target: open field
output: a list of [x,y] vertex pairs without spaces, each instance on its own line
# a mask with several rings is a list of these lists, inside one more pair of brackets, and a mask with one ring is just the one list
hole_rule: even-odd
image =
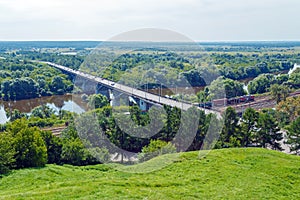
[[[262,149],[224,149],[211,151],[206,157],[199,158],[199,152],[182,153],[178,159],[172,164],[161,170],[149,173],[127,173],[119,171],[107,165],[101,165],[81,167],[48,165],[44,168],[38,169],[27,169],[16,171],[0,179],[0,199],[73,199],[77,198],[82,199],[300,199],[300,157],[289,155],[283,153]],[[165,157],[160,157],[149,161],[153,164],[158,163],[170,156]]]

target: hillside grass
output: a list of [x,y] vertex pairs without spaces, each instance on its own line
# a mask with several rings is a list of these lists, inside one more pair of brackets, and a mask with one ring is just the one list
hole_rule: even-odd
[[[269,150],[249,148],[250,149],[233,149],[213,150],[204,157],[199,158],[199,152],[194,152],[182,153],[173,163],[162,169],[148,173],[130,173],[117,170],[111,166],[105,165],[99,165],[83,167],[48,165],[45,168],[17,170],[0,179],[0,199],[72,199],[76,198],[81,199],[300,199],[300,157],[289,155],[282,153]],[[148,161],[154,165],[168,158],[173,159],[171,154]]]

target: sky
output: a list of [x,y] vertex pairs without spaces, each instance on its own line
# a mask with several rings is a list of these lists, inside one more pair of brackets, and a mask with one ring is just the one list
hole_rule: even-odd
[[0,0],[0,41],[20,40],[107,40],[121,33],[143,28],[152,28],[165,29],[177,32],[195,41],[226,41],[281,40],[300,40],[300,25],[299,21],[300,13],[300,0]]

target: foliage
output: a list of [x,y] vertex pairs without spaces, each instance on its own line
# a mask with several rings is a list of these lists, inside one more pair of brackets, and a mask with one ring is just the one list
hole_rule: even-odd
[[56,136],[53,135],[51,131],[41,131],[41,135],[46,146],[47,150],[47,155],[48,159],[47,163],[50,164],[60,164],[61,162],[62,146],[62,142],[60,138]]
[[0,59],[0,72],[1,94],[5,100],[15,100],[35,98],[41,96],[48,96],[54,94],[64,94],[72,91],[73,85],[69,77],[63,74],[58,70],[46,65],[42,64],[34,63],[30,63],[25,60],[21,61],[15,58],[13,59],[6,59],[4,60]]
[[231,80],[232,79],[227,79],[223,77],[219,77],[218,79],[214,80],[208,88],[209,90],[209,95],[211,99],[220,99],[226,97],[226,98],[230,98],[244,95],[245,93],[244,89],[243,88],[243,84],[237,81]]
[[64,144],[62,148],[62,154],[61,156],[64,163],[75,165],[82,165],[82,164],[87,158],[86,152],[84,146],[79,138],[77,138],[66,142],[68,141],[64,141]]
[[38,117],[43,119],[48,118],[50,118],[55,113],[53,109],[46,105],[40,105],[42,106],[35,107],[31,112],[31,116],[34,117]]
[[259,143],[263,148],[269,147],[275,150],[282,150],[281,146],[282,145],[278,142],[283,139],[282,133],[281,133],[277,123],[274,117],[267,113],[260,113],[258,121],[258,126],[261,128],[258,130],[257,137],[257,143]]
[[232,107],[228,107],[225,112],[224,120],[224,124],[219,140],[216,145],[216,148],[221,148],[236,147],[240,147],[241,145],[239,140],[240,128],[239,124],[239,120],[238,116],[236,112]]
[[149,145],[143,147],[141,152],[138,157],[140,162],[142,162],[150,159],[159,155],[167,154],[176,152],[176,148],[172,143],[159,140],[151,140],[149,144]]
[[47,149],[42,137],[41,132],[38,128],[34,127],[28,127],[28,125],[24,119],[19,119],[10,124],[8,128],[8,132],[14,137],[14,146],[16,153],[15,157],[16,161],[16,168],[36,167],[40,167],[44,166],[47,162]]
[[243,54],[239,52],[234,54],[226,53],[217,54],[216,52],[210,56],[215,64],[220,66],[220,73],[227,78],[235,80],[239,80],[249,78],[254,78],[261,74],[266,73],[270,73],[287,70],[291,69],[294,63],[290,62],[293,56],[286,54],[273,54],[269,53],[261,54],[255,53]]
[[278,103],[283,100],[285,101],[288,96],[290,91],[288,86],[284,85],[283,85],[273,84],[275,85],[271,85],[270,90],[270,92],[272,96],[276,101]]
[[295,70],[290,76],[288,81],[289,85],[293,86],[292,87],[297,89],[300,88],[300,72],[299,70]]
[[10,121],[12,122],[18,119],[25,118],[26,118],[26,114],[25,113],[21,113],[19,110],[15,109],[11,112],[11,115],[9,112],[10,117]]
[[[275,76],[274,74],[262,74],[257,77],[251,81],[250,81],[248,85],[248,89],[251,94],[261,94],[270,91],[276,101],[278,102],[281,100],[286,98],[289,92],[289,87],[294,85],[295,83],[289,79],[291,78],[286,74],[280,74]],[[282,93],[283,94],[279,95],[281,91]]]
[[260,75],[249,83],[248,88],[250,94],[259,94],[267,92],[270,87],[272,83],[275,83],[274,78],[275,80],[275,76],[272,74],[262,74]]
[[95,164],[108,161],[110,159],[110,155],[108,151],[105,147],[93,146],[91,147],[90,143],[88,143],[85,139],[81,137],[82,138],[79,137],[76,129],[73,123],[68,126],[68,128],[63,131],[61,135],[62,141],[62,146],[61,159],[62,163],[66,164],[79,165],[86,165]]
[[287,144],[289,144],[291,149],[292,154],[293,153],[300,154],[300,117],[299,117],[294,121],[292,122],[288,128],[287,135]]
[[289,121],[293,121],[300,116],[300,106],[299,108],[300,102],[300,97],[289,97],[284,101],[280,102],[276,107],[276,110],[279,112],[284,113],[289,117]]
[[88,97],[88,105],[91,109],[95,109],[103,107],[108,105],[109,103],[109,102],[106,96],[99,94],[94,94]]
[[16,152],[14,146],[14,140],[13,136],[9,133],[5,132],[0,132],[0,177],[2,173],[3,174],[7,173],[14,165],[15,163],[15,156]]
[[251,108],[247,108],[243,114],[241,124],[241,146],[247,147],[252,143],[254,142],[255,135],[257,130],[258,124],[259,113],[253,109]]

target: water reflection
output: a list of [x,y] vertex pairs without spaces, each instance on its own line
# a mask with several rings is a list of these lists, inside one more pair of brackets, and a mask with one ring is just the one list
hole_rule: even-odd
[[6,113],[3,105],[2,107],[1,105],[0,110],[0,124],[4,124],[9,121],[9,120],[6,115]]
[[70,95],[71,94],[67,95],[56,95],[48,97],[44,97],[32,99],[15,101],[0,101],[0,123],[3,124],[9,120],[6,115],[5,109],[6,110],[14,111],[12,110],[17,109],[21,112],[25,113],[30,114],[32,109],[38,106],[45,105],[49,106],[51,108],[58,114],[59,110],[64,110],[74,112],[79,114],[85,112],[87,109],[87,105],[81,100],[80,96]]
[[290,75],[298,68],[300,68],[300,65],[294,64],[294,67],[291,69],[290,70],[288,73],[288,75]]

